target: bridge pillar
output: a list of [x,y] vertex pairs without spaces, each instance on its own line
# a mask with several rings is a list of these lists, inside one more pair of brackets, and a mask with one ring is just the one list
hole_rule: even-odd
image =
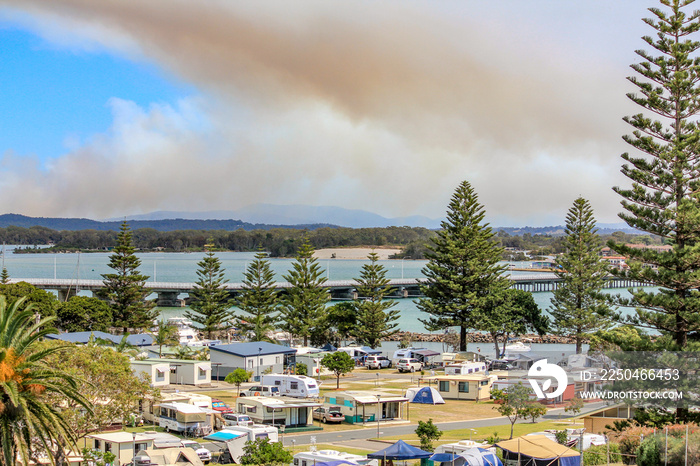
[[156,305],[160,307],[182,307],[184,304],[184,300],[178,298],[180,292],[174,291],[158,291],[157,294]]
[[57,289],[57,293],[59,301],[61,302],[65,302],[72,297],[77,295],[77,291],[76,291],[75,287],[70,287],[65,289],[61,288]]

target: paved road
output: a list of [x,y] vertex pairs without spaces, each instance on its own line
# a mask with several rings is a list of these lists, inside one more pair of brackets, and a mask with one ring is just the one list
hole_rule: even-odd
[[[315,437],[316,443],[340,443],[348,441],[377,438],[377,425],[368,425],[367,429],[329,432],[323,432],[292,434],[284,435],[284,446],[311,444],[311,437]],[[435,424],[442,430],[472,429],[504,425],[509,425],[510,421],[505,417],[494,417],[496,418],[438,423]],[[415,432],[416,424],[390,425],[379,425],[379,438],[410,434]],[[551,409],[541,420],[557,420],[564,416],[564,408]],[[604,402],[586,404],[586,411],[592,411],[605,406]],[[521,420],[517,423],[529,422]]]

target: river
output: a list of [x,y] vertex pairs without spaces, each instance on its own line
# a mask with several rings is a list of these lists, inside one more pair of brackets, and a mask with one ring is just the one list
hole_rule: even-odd
[[[12,254],[13,246],[7,246],[2,258],[2,265],[7,268],[11,278],[101,279],[103,274],[114,272],[108,266],[110,253],[56,254]],[[196,282],[197,263],[203,259],[203,253],[136,253],[141,261],[140,272],[149,277],[148,281],[169,282]],[[331,259],[318,261],[325,271],[328,280],[352,279],[359,277],[362,266],[369,262],[364,260]],[[248,263],[253,260],[255,253],[239,252],[221,252],[216,254],[221,261],[226,277],[230,283],[241,282]],[[410,299],[396,299],[395,309],[400,310],[399,326],[400,330],[422,333],[428,333],[419,319],[428,317],[418,309],[414,301]],[[426,264],[426,260],[382,260],[378,262],[386,268],[388,279],[409,278],[422,278],[422,270]],[[276,280],[283,281],[282,275],[287,273],[294,259],[284,258],[269,258]],[[539,307],[546,312],[552,297],[552,292],[537,292],[532,294]],[[165,317],[180,316],[186,308],[161,308],[161,315]],[[491,344],[470,344],[469,350],[494,351]],[[568,352],[574,345],[542,345],[548,350],[564,350]],[[442,343],[426,344],[421,345],[442,349]],[[395,346],[396,342],[384,342],[387,351]],[[628,295],[627,290],[605,290],[614,293]],[[530,263],[520,263],[519,266],[526,266]],[[515,274],[527,272],[508,272]]]

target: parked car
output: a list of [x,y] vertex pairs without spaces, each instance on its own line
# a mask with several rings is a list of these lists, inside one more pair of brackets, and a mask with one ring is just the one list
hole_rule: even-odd
[[341,408],[338,406],[332,406],[330,407],[321,407],[314,409],[312,413],[314,419],[319,420],[324,423],[331,422],[341,422],[346,418],[341,412]]
[[254,423],[249,415],[245,414],[227,413],[228,414],[223,414],[223,418],[225,422],[226,426],[246,426],[253,425]]
[[369,369],[373,369],[392,368],[392,362],[387,357],[381,356],[371,355],[366,358],[365,362],[365,366]]
[[414,372],[422,369],[422,363],[416,359],[400,359],[397,364],[397,368],[399,372]]
[[241,391],[239,396],[279,396],[280,392],[278,387],[274,386],[255,385],[243,391]]
[[193,449],[201,460],[206,464],[210,462],[212,458],[211,453],[208,449],[203,447],[202,445],[195,441],[191,440],[182,440],[181,443],[182,447],[188,448],[188,447]]

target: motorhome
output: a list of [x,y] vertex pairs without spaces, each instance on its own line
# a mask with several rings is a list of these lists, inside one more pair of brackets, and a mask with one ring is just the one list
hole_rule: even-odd
[[319,397],[319,383],[317,380],[307,376],[299,375],[270,374],[262,376],[262,384],[268,386],[273,386],[279,388],[280,395],[300,398]]
[[376,466],[378,464],[378,460],[369,459],[365,456],[358,455],[334,450],[320,450],[316,451],[299,452],[293,456],[293,466],[313,466],[318,463],[343,462],[351,464]]
[[158,420],[159,426],[163,428],[167,431],[183,432],[195,436],[200,436],[209,434],[212,430],[211,424],[208,419],[208,414],[206,410],[190,404],[174,402],[175,403],[161,403],[158,407],[159,413]]
[[487,371],[487,366],[485,362],[461,362],[459,363],[454,363],[446,365],[444,369],[446,375],[464,375],[476,373],[483,373]]

